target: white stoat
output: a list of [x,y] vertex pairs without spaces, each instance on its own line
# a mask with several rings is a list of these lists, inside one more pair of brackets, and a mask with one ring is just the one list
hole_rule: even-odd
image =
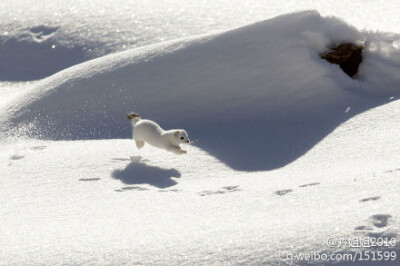
[[180,144],[185,143],[191,143],[185,130],[181,129],[164,130],[155,122],[150,120],[142,119],[138,114],[131,112],[127,116],[131,123],[133,128],[133,138],[136,142],[136,146],[140,149],[147,143],[152,146],[172,152],[179,154],[184,154],[188,152],[181,149]]

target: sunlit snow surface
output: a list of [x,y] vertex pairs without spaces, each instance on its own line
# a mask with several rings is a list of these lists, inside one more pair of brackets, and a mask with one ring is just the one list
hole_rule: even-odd
[[[43,78],[67,67],[95,57],[140,46],[207,32],[241,26],[253,22],[266,19],[289,12],[316,9],[323,15],[334,15],[361,29],[398,32],[400,23],[397,1],[326,1],[243,1],[239,0],[225,1],[178,1],[174,0],[152,1],[127,1],[123,0],[107,1],[84,1],[80,0],[64,1],[45,0],[41,1],[28,0],[8,1],[0,2],[0,80],[22,81]],[[9,65],[10,61],[21,65],[16,69]]]
[[[0,265],[185,265],[190,264],[303,265],[309,262],[290,261],[287,256],[311,253],[354,252],[347,246],[331,248],[326,244],[329,238],[339,240],[351,237],[385,237],[399,241],[400,196],[400,148],[399,53],[399,34],[363,32],[337,19],[327,19],[314,12],[293,14],[230,31],[145,47],[112,55],[74,66],[41,81],[21,82],[39,74],[29,67],[19,73],[17,63],[4,71],[12,82],[1,87],[0,126],[3,134],[0,140]],[[243,24],[307,6],[289,1],[287,6],[246,2],[212,3],[198,7],[203,2],[167,3],[144,2],[135,9],[124,1],[80,2],[49,2],[9,1],[0,12],[6,13],[0,20],[7,32],[4,36],[18,35],[5,55],[20,55],[13,47],[44,51],[62,47],[62,53],[44,53],[49,64],[32,57],[24,63],[46,70],[54,68],[54,59],[79,52],[80,60],[121,50],[120,43],[136,46],[174,38]],[[166,127],[185,127],[194,142],[183,157],[145,146],[139,153],[130,137],[131,129],[124,115],[128,111],[136,111]],[[319,6],[327,12],[336,12],[357,27],[392,31],[397,18],[394,2],[361,1],[357,3],[310,1],[307,8]],[[349,79],[339,68],[319,59],[318,53],[330,43],[341,41],[363,41],[367,48],[358,79]],[[133,37],[130,17],[144,14],[148,29]],[[131,155],[143,157],[141,162],[129,161]],[[148,5],[154,6],[159,11],[150,12]],[[219,14],[208,20],[206,14]],[[387,249],[400,252],[398,246]]]
[[77,0],[67,1],[45,0],[38,1],[32,0],[5,0],[0,2],[0,94],[2,98],[0,105],[14,98],[12,93],[3,92],[11,87],[3,81],[21,82],[44,78],[70,66],[103,55],[149,44],[241,26],[253,22],[266,19],[289,12],[316,9],[323,15],[338,16],[359,29],[399,32],[398,1],[315,1],[243,1],[239,0],[227,1],[192,1],[163,0],[159,1],[127,1],[123,0],[107,1],[93,0],[89,1]]
[[[400,39],[400,35],[359,32],[355,28],[336,18],[323,18],[316,12],[303,12],[282,16],[226,32],[200,37],[189,37],[183,40],[144,47],[96,59],[70,68],[36,84],[29,94],[16,100],[3,116],[5,120],[1,129],[10,135],[19,135],[24,133],[30,137],[59,140],[100,139],[126,138],[131,136],[131,127],[124,118],[126,113],[132,110],[157,121],[167,128],[183,127],[192,132],[194,138],[200,139],[198,146],[215,156],[234,169],[249,171],[277,169],[293,161],[306,152],[343,122],[362,112],[387,102],[389,98],[399,93],[400,50],[393,46],[393,42]],[[364,59],[356,79],[349,78],[337,65],[332,65],[318,57],[329,45],[343,42],[362,42],[365,46]],[[349,106],[353,112],[344,112]]]
[[282,14],[297,11],[316,9],[324,16],[329,15],[336,16],[361,29],[377,30],[392,32],[399,32],[400,19],[398,15],[398,1],[393,0],[385,1],[348,1],[344,0],[334,1],[308,0],[304,1],[262,1],[218,0],[214,1],[196,0],[181,1],[173,0],[163,0],[159,1],[145,0],[130,1],[120,0],[109,1],[103,0],[93,0],[89,1],[75,0],[68,1],[46,0],[37,1],[29,0],[5,1],[0,2],[0,22],[2,30],[0,37],[11,36],[24,32],[30,34],[38,31],[37,27],[45,27],[49,30],[43,35],[55,34],[54,39],[58,42],[80,47],[86,52],[103,54],[128,48],[173,39],[180,37],[240,26],[253,22],[270,18]]

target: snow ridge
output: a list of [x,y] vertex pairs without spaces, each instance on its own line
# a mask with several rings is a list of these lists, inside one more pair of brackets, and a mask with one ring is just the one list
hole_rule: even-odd
[[[392,45],[400,37],[396,35],[387,36],[378,43],[374,33],[360,32],[339,19],[322,17],[314,11],[286,15],[219,34],[147,47],[104,57],[74,67],[39,83],[29,96],[21,98],[3,121],[16,132],[25,132],[31,136],[49,139],[84,139],[129,138],[131,129],[125,118],[127,112],[134,111],[159,123],[168,128],[186,128],[192,136],[200,140],[197,145],[236,169],[249,171],[272,169],[286,165],[306,152],[339,125],[354,115],[387,102],[389,97],[399,93],[399,81],[396,74],[399,67],[398,49]],[[365,67],[362,62],[358,79],[351,79],[342,72],[339,67],[320,59],[318,54],[330,44],[362,41],[368,38],[365,56]],[[355,92],[381,97],[365,97]],[[345,112],[349,107],[353,108],[351,114]],[[382,77],[386,78],[386,82],[379,83]]]

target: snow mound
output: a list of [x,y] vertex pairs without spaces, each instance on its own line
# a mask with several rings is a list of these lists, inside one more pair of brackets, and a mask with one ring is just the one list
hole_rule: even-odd
[[85,56],[85,52],[83,47],[60,43],[55,37],[58,31],[58,27],[53,27],[42,25],[38,25],[21,31],[14,36],[4,35],[0,35],[0,81],[21,81],[34,80],[44,78],[70,66],[80,63],[86,60]]
[[[158,122],[165,128],[185,128],[200,147],[235,169],[247,171],[267,170],[281,167],[299,158],[340,124],[359,113],[387,102],[389,97],[400,93],[400,82],[397,76],[400,66],[398,42],[400,35],[365,32],[360,32],[339,19],[322,17],[316,12],[311,11],[286,15],[222,33],[145,47],[100,58],[68,69],[38,83],[35,90],[21,98],[6,109],[2,117],[4,134],[26,134],[35,137],[58,140],[80,139],[127,138],[131,136],[131,128],[125,117],[126,112],[133,111]],[[366,42],[365,61],[361,63],[358,79],[351,79],[336,65],[332,65],[320,58],[319,54],[331,45],[344,42]],[[377,94],[381,97],[369,97]]]

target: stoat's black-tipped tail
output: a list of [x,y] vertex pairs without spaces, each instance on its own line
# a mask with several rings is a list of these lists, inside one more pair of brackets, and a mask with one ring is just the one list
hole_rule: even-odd
[[132,112],[131,112],[127,114],[127,119],[131,121],[133,127],[141,118],[140,115],[136,113]]
[[131,112],[127,114],[127,118],[130,120],[131,120],[135,118],[139,118],[140,119],[141,118],[139,114],[132,112]]

